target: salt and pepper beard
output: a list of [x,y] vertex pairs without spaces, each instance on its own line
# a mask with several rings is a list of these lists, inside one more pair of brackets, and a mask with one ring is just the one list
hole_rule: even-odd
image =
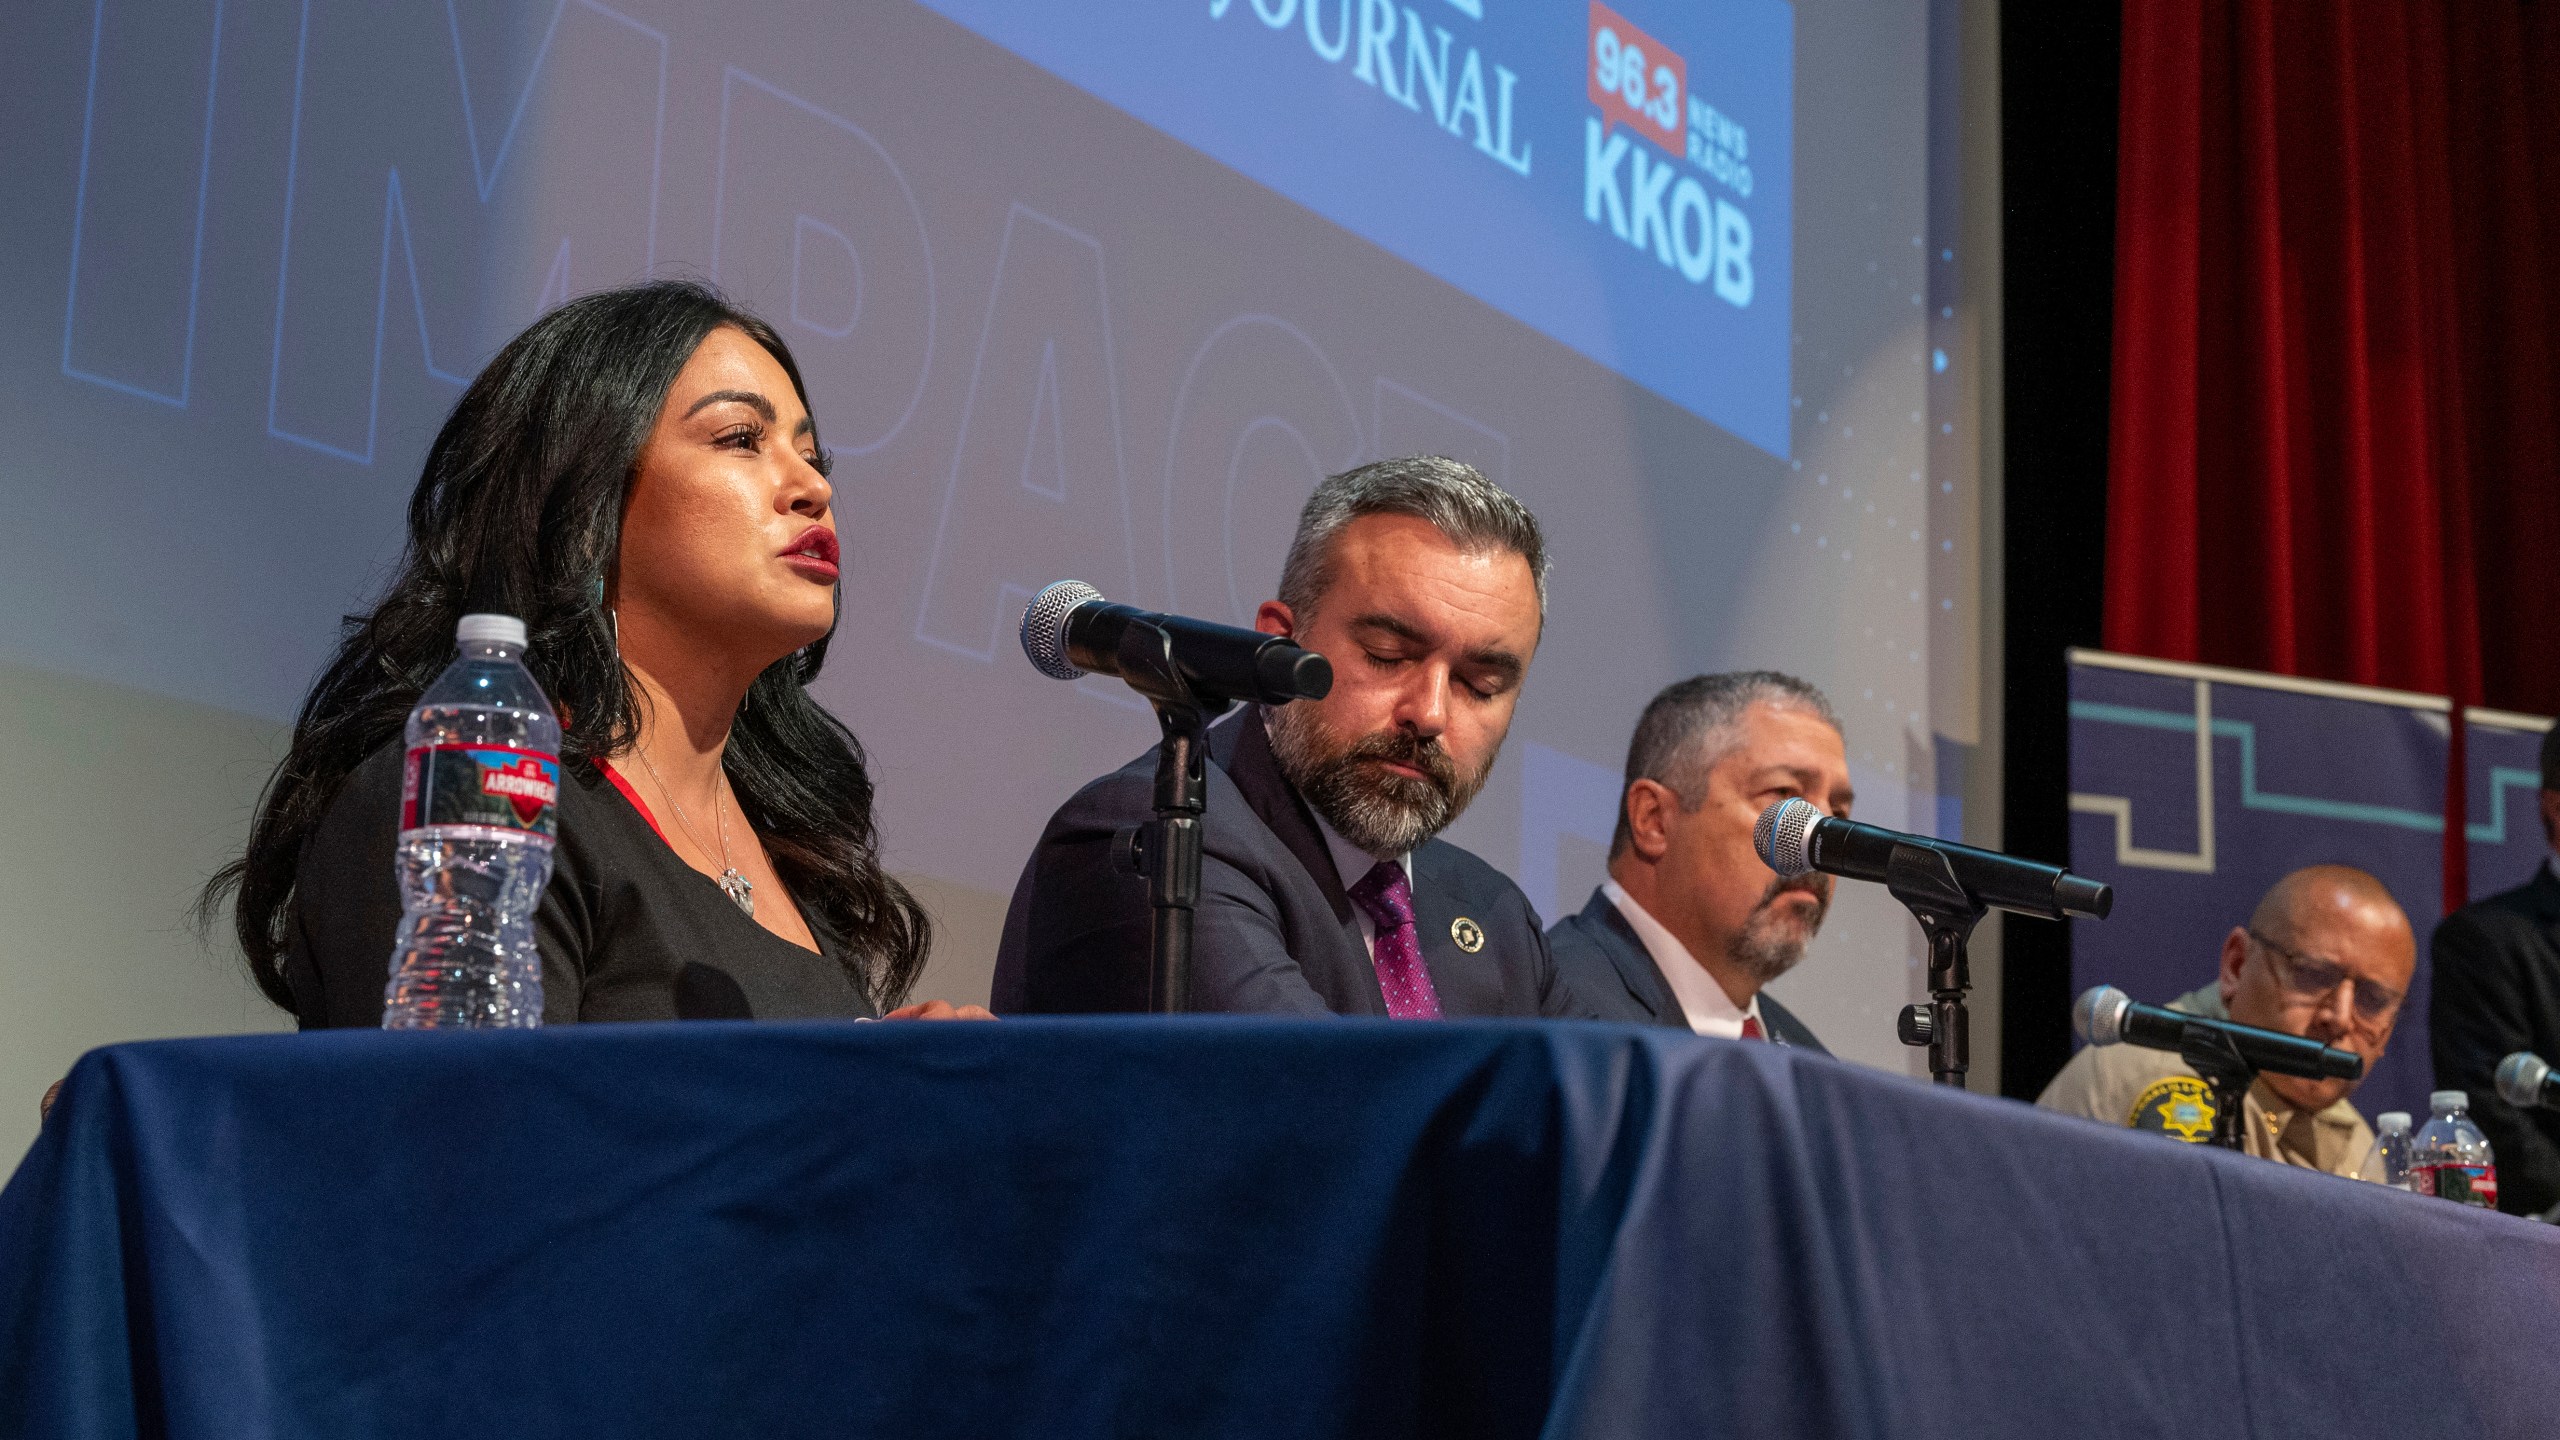
[[[1725,948],[1728,960],[1763,987],[1780,977],[1800,961],[1809,942],[1827,914],[1833,883],[1832,877],[1815,871],[1792,878],[1775,878]],[[1794,933],[1794,922],[1782,921],[1774,908],[1778,899],[1793,890],[1812,895],[1817,903],[1812,915],[1802,923],[1801,933]]]
[[[1325,821],[1346,840],[1374,856],[1391,857],[1407,853],[1454,821],[1483,788],[1495,758],[1491,753],[1473,773],[1461,776],[1456,760],[1437,742],[1400,730],[1376,732],[1345,743],[1329,733],[1311,704],[1294,703],[1265,709],[1266,731],[1281,772]],[[1382,762],[1401,764],[1423,772],[1417,777],[1384,770]]]

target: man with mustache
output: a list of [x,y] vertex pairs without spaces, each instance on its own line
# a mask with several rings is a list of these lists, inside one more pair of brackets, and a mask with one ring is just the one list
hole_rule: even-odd
[[[1471,854],[1434,837],[1475,798],[1498,754],[1543,625],[1546,555],[1535,517],[1468,465],[1438,457],[1406,457],[1365,466],[1325,480],[1304,507],[1275,598],[1260,605],[1255,624],[1326,656],[1336,677],[1325,700],[1243,708],[1211,726],[1201,902],[1196,912],[1190,1005],[1196,1011],[1369,1015],[1396,1017],[1588,1015],[1560,979],[1532,907],[1511,881]],[[1016,886],[1000,947],[992,999],[1002,1013],[1144,1010],[1152,914],[1144,882],[1112,865],[1114,835],[1150,818],[1155,752],[1083,788],[1054,815]]]
[[[2247,919],[2224,936],[2217,979],[2169,1002],[2167,1008],[2301,1036],[2355,1052],[2371,1067],[2383,1058],[2413,973],[2416,947],[2404,910],[2375,876],[2354,867],[2325,863],[2293,871],[2275,883]],[[2214,1120],[2210,1088],[2178,1054],[2124,1044],[2082,1047],[2039,1095],[2038,1106],[2196,1143],[2208,1141]],[[2261,1074],[2244,1095],[2243,1148],[2248,1155],[2353,1177],[2373,1144],[2373,1132],[2348,1097],[2358,1082]]]
[[1646,706],[1631,741],[1607,878],[1582,910],[1551,929],[1549,943],[1569,983],[1608,1019],[1686,1027],[1701,1035],[1769,1040],[1822,1052],[1818,1039],[1763,988],[1795,965],[1826,914],[1833,879],[1818,873],[1783,881],[1758,857],[1752,842],[1756,820],[1769,805],[1800,796],[1831,816],[1848,817],[1853,798],[1840,723],[1823,693],[1803,680],[1766,671],[1695,676],[1666,688]]

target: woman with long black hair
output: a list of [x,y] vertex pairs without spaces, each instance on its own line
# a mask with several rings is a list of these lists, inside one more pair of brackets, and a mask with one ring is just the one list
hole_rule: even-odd
[[926,957],[930,924],[915,899],[879,864],[871,780],[858,741],[807,694],[837,620],[839,551],[829,467],[794,359],[777,332],[700,285],[665,281],[586,296],[549,313],[500,351],[463,395],[431,446],[408,512],[409,544],[396,580],[371,613],[348,618],[337,653],[303,705],[289,751],[264,794],[246,853],[206,889],[208,911],[237,886],[236,930],[260,989],[308,1028],[379,1023],[400,904],[394,868],[405,717],[453,654],[458,617],[476,609],[518,614],[531,631],[526,661],[562,720],[563,764],[555,870],[536,917],[548,1022],[675,1018],[685,994],[711,994],[717,1013],[775,1017],[962,1014],[943,1002],[900,1008]]

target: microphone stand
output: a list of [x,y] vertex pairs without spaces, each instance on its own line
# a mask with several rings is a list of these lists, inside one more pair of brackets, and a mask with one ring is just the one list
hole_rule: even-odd
[[2207,1082],[2214,1104],[2214,1122],[2209,1144],[2236,1151],[2244,1149],[2245,1099],[2259,1071],[2242,1056],[2234,1039],[2227,1033],[2206,1026],[2190,1025],[2183,1031],[2180,1057]]
[[1906,1046],[1927,1047],[1933,1082],[1963,1088],[1968,1066],[1969,1017],[1965,1002],[1969,984],[1967,940],[1987,909],[1958,880],[1944,852],[1908,844],[1895,846],[1887,862],[1887,890],[1911,911],[1929,945],[1929,981],[1932,1003],[1908,1005],[1898,1016],[1897,1035]]
[[1134,620],[1122,634],[1116,651],[1122,679],[1151,702],[1163,734],[1153,792],[1154,821],[1120,833],[1113,858],[1121,869],[1146,876],[1152,910],[1148,987],[1150,1013],[1177,1014],[1187,1010],[1194,924],[1199,897],[1206,788],[1205,728],[1228,707],[1224,700],[1205,701],[1193,693],[1174,660],[1172,636],[1160,625]]

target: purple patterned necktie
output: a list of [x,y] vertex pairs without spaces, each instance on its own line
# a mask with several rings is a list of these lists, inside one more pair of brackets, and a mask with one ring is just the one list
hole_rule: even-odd
[[1372,958],[1390,1018],[1437,1019],[1442,1015],[1436,991],[1419,949],[1409,878],[1401,865],[1392,860],[1381,862],[1347,893],[1371,919],[1376,929]]

